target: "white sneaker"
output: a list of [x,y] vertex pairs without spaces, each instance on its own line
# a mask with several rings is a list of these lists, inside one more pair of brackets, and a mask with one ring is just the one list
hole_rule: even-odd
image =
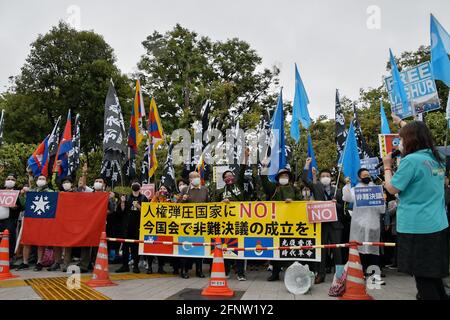
[[270,265],[266,268],[268,269],[266,270],[271,272],[273,270],[273,266],[271,265]]
[[386,284],[384,280],[381,279],[380,275],[376,275],[378,274],[374,275],[370,277],[372,284],[383,285],[385,285]]
[[239,276],[238,274],[237,279],[239,281],[246,281],[247,280],[245,276]]

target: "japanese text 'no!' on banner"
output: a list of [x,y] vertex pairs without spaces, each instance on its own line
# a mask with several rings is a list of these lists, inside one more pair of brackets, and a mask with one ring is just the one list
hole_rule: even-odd
[[319,245],[321,237],[321,223],[312,224],[308,222],[307,209],[307,202],[296,201],[290,203],[276,202],[244,202],[189,204],[155,203],[143,203],[141,211],[141,217],[140,240],[153,241],[188,242],[182,245],[150,244],[140,244],[140,254],[197,257],[211,258],[214,250],[213,246],[193,246],[188,243],[213,243],[216,237],[220,238],[224,248],[254,248],[246,251],[224,251],[224,258],[265,259],[320,261],[320,249],[292,250],[258,250],[258,248],[288,246],[298,246]]

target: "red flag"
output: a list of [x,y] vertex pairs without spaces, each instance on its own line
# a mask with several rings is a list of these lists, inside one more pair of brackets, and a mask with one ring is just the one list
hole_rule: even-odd
[[22,238],[20,243],[28,245],[51,246],[71,247],[92,246],[98,246],[101,234],[105,229],[109,193],[101,192],[90,193],[66,192],[28,192],[27,195]]

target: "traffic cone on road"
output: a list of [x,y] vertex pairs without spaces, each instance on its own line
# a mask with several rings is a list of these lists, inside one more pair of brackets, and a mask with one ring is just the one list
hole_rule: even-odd
[[0,245],[0,280],[4,280],[18,277],[18,276],[11,274],[10,270],[9,255],[9,232],[6,228],[2,235],[2,239]]
[[85,283],[87,286],[94,287],[114,286],[118,284],[112,282],[109,277],[108,254],[107,244],[106,239],[106,233],[102,232],[94,269],[92,279]]
[[233,297],[235,292],[228,287],[225,272],[225,268],[221,242],[220,238],[216,238],[215,243],[215,247],[212,267],[211,271],[211,275],[208,287],[201,292],[202,296],[219,297]]
[[361,263],[359,254],[357,249],[357,245],[349,247],[349,257],[347,275],[344,295],[339,299],[348,300],[373,300],[373,297],[372,297],[366,293],[366,284],[364,279],[363,268]]

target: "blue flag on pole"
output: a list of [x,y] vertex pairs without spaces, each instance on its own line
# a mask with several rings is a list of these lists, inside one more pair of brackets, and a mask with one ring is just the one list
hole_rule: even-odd
[[391,134],[390,128],[388,122],[385,112],[383,104],[382,99],[380,99],[380,105],[381,123],[381,134]]
[[358,181],[358,171],[360,168],[360,158],[359,156],[354,127],[352,121],[349,128],[347,137],[343,152],[342,157],[339,162],[339,166],[342,166],[342,170],[345,176],[350,178],[352,186],[356,185]]
[[268,176],[270,181],[275,182],[275,177],[279,170],[285,168],[287,163],[285,139],[284,122],[283,102],[282,95],[282,88],[280,92],[276,109],[273,116],[271,124],[271,132],[272,136],[271,143],[271,150],[270,159],[269,174]]
[[390,58],[391,70],[393,82],[393,87],[392,89],[394,97],[398,97],[400,100],[402,104],[403,108],[403,113],[407,114],[408,110],[408,106],[409,104],[404,85],[401,79],[399,71],[394,57],[392,53],[391,49],[389,49],[390,54]]
[[295,66],[295,93],[293,105],[293,109],[292,120],[290,130],[291,137],[298,143],[300,137],[299,120],[302,126],[306,129],[310,128],[311,123],[311,119],[309,113],[307,105],[309,104],[309,100],[301,78],[296,63]]
[[443,81],[450,88],[450,61],[447,54],[450,54],[450,37],[446,30],[442,26],[435,17],[431,13],[430,26],[431,50],[431,62],[433,73],[435,79]]
[[313,179],[313,175],[312,170],[313,166],[317,171],[318,168],[312,143],[312,140],[310,135],[308,132],[307,143],[307,157],[309,157],[312,159],[310,169],[308,173],[308,178],[311,182]]

